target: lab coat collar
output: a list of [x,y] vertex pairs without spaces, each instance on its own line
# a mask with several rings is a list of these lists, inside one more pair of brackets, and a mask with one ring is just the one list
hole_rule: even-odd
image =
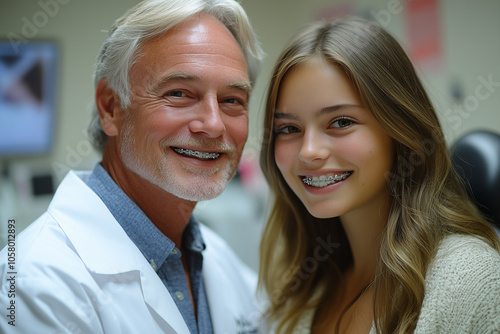
[[[49,214],[53,216],[62,228],[89,271],[97,274],[114,275],[134,271],[139,271],[144,299],[146,303],[178,333],[190,333],[173,299],[157,275],[140,251],[127,235],[100,199],[84,182],[91,172],[78,172],[70,171],[59,187],[48,209]],[[80,201],[85,205],[75,205],[75,201]]]
[[[90,188],[85,185],[84,180],[89,176],[91,172],[76,172],[70,171],[60,185],[49,207],[48,211],[57,221],[90,271],[100,274],[116,274],[136,270],[142,270],[145,262],[142,255],[100,199]],[[85,205],[75,205],[75,201],[80,201]]]

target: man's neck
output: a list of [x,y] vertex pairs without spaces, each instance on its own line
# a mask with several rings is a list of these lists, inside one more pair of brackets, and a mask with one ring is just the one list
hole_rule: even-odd
[[136,203],[137,205],[163,234],[173,241],[179,250],[182,246],[182,236],[185,228],[188,223],[196,202],[184,200],[177,197],[144,179],[131,171],[122,164],[112,162],[104,155],[102,163],[103,167],[114,181],[132,201]]

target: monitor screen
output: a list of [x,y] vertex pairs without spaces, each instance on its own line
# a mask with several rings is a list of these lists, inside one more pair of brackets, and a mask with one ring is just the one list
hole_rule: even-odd
[[10,41],[0,41],[0,157],[43,155],[51,151],[56,108],[56,96],[58,48],[55,42],[27,42],[14,47]]

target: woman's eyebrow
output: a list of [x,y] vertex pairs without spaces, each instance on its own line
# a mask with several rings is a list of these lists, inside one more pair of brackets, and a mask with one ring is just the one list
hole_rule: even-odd
[[[336,105],[325,107],[316,112],[316,116],[320,116],[324,114],[327,114],[336,112],[344,109],[353,108],[362,108],[362,106],[354,104],[340,104]],[[274,118],[277,119],[297,120],[298,118],[296,115],[288,113],[281,112],[275,109]]]
[[287,113],[280,112],[276,110],[274,114],[274,118],[277,119],[284,119],[293,120],[297,120],[298,118],[294,115]]
[[362,106],[354,104],[350,104],[346,103],[348,104],[340,104],[332,106],[329,106],[321,109],[317,112],[317,116],[319,116],[325,114],[336,112],[340,110],[351,108],[362,108]]

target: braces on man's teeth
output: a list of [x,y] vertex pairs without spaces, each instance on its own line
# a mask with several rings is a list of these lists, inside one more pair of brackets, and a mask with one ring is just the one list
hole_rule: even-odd
[[187,156],[194,157],[201,159],[215,159],[219,157],[221,155],[218,153],[212,153],[195,151],[188,149],[176,148],[173,150],[178,153],[183,154]]
[[329,177],[324,176],[316,177],[306,177],[301,180],[306,184],[310,186],[317,187],[324,187],[331,184],[338,182],[345,179],[346,178],[352,173],[348,172],[347,172],[342,174],[333,176],[327,176]]

